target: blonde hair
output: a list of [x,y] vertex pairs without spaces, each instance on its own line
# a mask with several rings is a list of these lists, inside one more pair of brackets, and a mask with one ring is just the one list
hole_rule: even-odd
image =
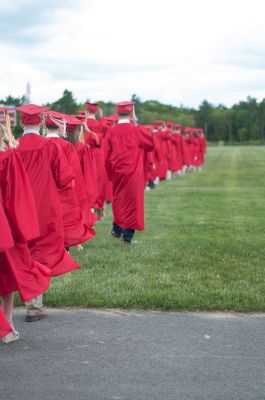
[[10,118],[8,114],[6,114],[5,117],[6,122],[6,126],[3,126],[0,122],[0,151],[5,151],[7,146],[7,145],[11,148],[15,148],[18,146],[18,142],[14,137],[11,130],[10,122]]

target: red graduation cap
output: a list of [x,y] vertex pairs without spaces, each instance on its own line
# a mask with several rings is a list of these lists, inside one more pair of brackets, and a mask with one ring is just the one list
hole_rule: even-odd
[[72,115],[80,121],[83,122],[87,119],[86,118],[85,114],[80,114],[76,115]]
[[76,129],[77,127],[82,125],[83,121],[82,121],[76,116],[72,115],[68,115],[67,118],[66,123],[67,121],[67,129],[68,131],[72,131]]
[[61,127],[62,123],[66,123],[66,126],[68,130],[73,130],[76,126],[81,125],[82,125],[82,121],[80,120],[80,116],[83,120],[84,117],[79,115],[78,116],[70,115],[54,111],[48,111],[46,117],[46,124],[51,125],[57,127]]
[[62,123],[63,125],[63,120],[66,120],[66,114],[65,114],[51,110],[49,110],[46,115],[45,119],[45,123],[47,126],[56,128],[61,127]]
[[117,113],[129,113],[133,111],[133,105],[136,103],[132,101],[124,101],[122,102],[115,103],[116,107]]
[[157,121],[153,124],[157,127],[163,126],[164,122],[165,121],[160,120],[158,121]]
[[91,112],[95,113],[97,112],[99,107],[97,103],[86,103],[86,109]]
[[119,118],[117,114],[113,114],[109,116],[106,116],[105,119],[112,122],[117,122]]
[[33,104],[26,104],[28,105],[20,106],[15,108],[16,110],[21,112],[21,122],[26,125],[36,125],[42,122],[41,114],[50,109],[46,108],[48,107],[44,107]]
[[167,122],[166,124],[167,128],[171,129],[173,125],[173,123],[171,122]]

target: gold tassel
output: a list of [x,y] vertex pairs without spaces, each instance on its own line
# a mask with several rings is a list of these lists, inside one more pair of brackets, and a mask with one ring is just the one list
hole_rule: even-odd
[[7,112],[5,115],[6,125],[6,139],[8,143],[11,148],[16,148],[18,145],[18,141],[16,141],[12,133],[11,127],[10,116]]

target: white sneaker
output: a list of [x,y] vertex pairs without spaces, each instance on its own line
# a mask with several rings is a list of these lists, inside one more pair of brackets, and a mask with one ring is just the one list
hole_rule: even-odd
[[11,332],[7,335],[1,339],[3,343],[7,344],[8,343],[15,341],[19,339],[19,332],[15,331],[13,331]]

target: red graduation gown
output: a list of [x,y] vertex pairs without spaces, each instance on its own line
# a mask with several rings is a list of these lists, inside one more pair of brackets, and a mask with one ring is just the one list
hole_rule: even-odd
[[[13,246],[5,249],[6,244],[0,239],[0,249],[3,250],[0,254],[0,295],[6,295],[15,291],[19,291],[21,299],[25,301],[29,300],[44,292],[48,289],[50,281],[50,270],[32,259],[26,242],[35,238],[39,235],[39,228],[34,199],[29,181],[20,159],[15,151],[8,150],[5,152],[0,152],[0,202],[3,206],[6,216],[8,220],[9,228],[13,238]],[[3,228],[7,234],[7,226],[3,218],[0,221],[1,233]]]
[[71,247],[90,240],[95,236],[95,232],[92,228],[92,224],[90,215],[90,211],[88,207],[88,201],[85,184],[78,156],[74,146],[70,142],[58,137],[48,137],[48,139],[55,142],[61,149],[62,153],[62,157],[66,157],[66,162],[69,162],[69,169],[73,169],[74,179],[69,184],[62,188],[58,188],[61,205],[64,228],[64,242],[66,247]]
[[182,169],[184,163],[183,162],[183,139],[181,133],[176,133],[174,134],[176,141],[176,161],[177,161],[176,165],[176,169],[177,171]]
[[[97,198],[97,177],[96,166],[93,149],[94,145],[92,138],[86,134],[86,145],[85,143],[86,148],[81,150],[78,143],[76,148],[80,161],[81,159],[85,160],[83,165],[81,160],[81,166],[83,173],[86,184],[87,182],[88,205],[90,209],[95,207]],[[84,165],[84,170],[83,168]]]
[[190,139],[191,154],[192,160],[192,165],[197,165],[198,163],[198,159],[199,147],[198,138],[193,136],[191,136]]
[[129,123],[120,123],[108,131],[106,138],[106,169],[113,184],[113,210],[114,222],[122,228],[144,230],[144,168],[143,161],[144,151],[152,151],[154,148],[154,139],[147,130]]
[[205,163],[204,156],[205,158],[206,148],[206,140],[204,135],[200,135],[202,136],[199,136],[199,144],[200,148],[199,153],[199,158],[198,163],[199,165],[203,165]]
[[188,166],[193,165],[192,162],[192,157],[191,150],[190,139],[186,137],[183,137],[183,165],[184,165]]
[[63,274],[79,268],[79,265],[74,261],[69,253],[64,249],[64,233],[60,201],[57,188],[62,189],[68,185],[73,178],[73,174],[57,146],[53,141],[36,134],[28,134],[23,136],[19,139],[20,144],[17,150],[22,160],[30,180],[36,204],[40,229],[40,236],[29,243],[30,251],[33,259],[47,266],[51,269],[51,275],[55,276]]
[[168,166],[168,170],[173,171],[174,171],[175,156],[174,145],[174,140],[171,133],[168,133],[168,139],[166,142],[167,154]]
[[105,130],[103,126],[100,122],[93,118],[88,118],[86,121],[87,125],[90,130],[98,135],[98,139],[99,141],[98,145],[93,147],[93,151],[95,159],[96,170],[97,184],[97,191],[96,208],[103,209],[106,198],[107,188],[107,176],[105,166],[105,151],[104,153]]
[[144,154],[144,158],[145,176],[145,183],[147,183],[154,180],[155,179],[154,176],[154,151],[146,152]]
[[[97,214],[91,213],[91,209],[95,205],[96,197],[97,193],[95,192],[96,184],[96,174],[92,173],[91,175],[91,168],[93,164],[91,162],[91,152],[89,148],[85,143],[77,142],[75,146],[83,176],[85,185],[86,191],[88,195],[88,211],[89,219],[91,226],[96,222],[97,218]],[[94,183],[93,181],[94,178]]]
[[[1,198],[0,205],[0,229],[1,233],[0,238],[0,252],[14,246],[14,243],[12,235],[10,229],[9,224],[4,211],[2,203],[2,199]],[[1,195],[0,198],[2,197]]]
[[161,131],[157,131],[156,136],[159,146],[159,151],[161,159],[161,163],[160,163],[158,171],[158,175],[160,179],[165,179],[166,177],[166,173],[168,169],[168,147],[166,142],[170,139],[170,137],[168,133],[168,130],[163,130],[165,131],[159,130]]

